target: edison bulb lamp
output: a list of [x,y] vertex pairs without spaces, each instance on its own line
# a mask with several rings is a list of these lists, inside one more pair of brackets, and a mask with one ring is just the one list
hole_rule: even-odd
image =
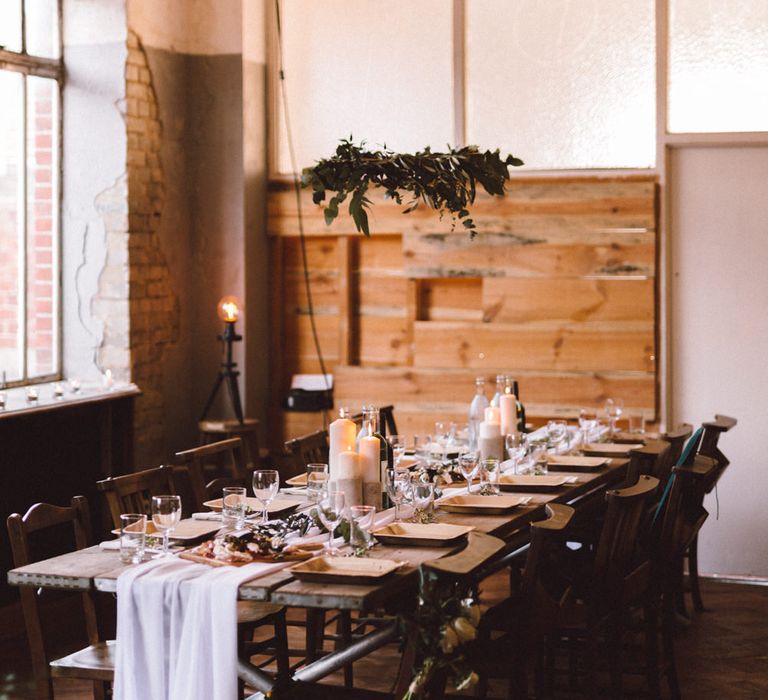
[[238,319],[240,312],[239,302],[236,297],[229,295],[224,297],[218,302],[217,309],[217,313],[220,319],[226,323],[235,323]]

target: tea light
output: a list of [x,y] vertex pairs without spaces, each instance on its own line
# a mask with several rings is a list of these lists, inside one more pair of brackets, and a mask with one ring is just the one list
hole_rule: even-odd
[[69,381],[70,392],[74,393],[79,393],[81,386],[79,379],[75,378],[71,378]]
[[0,409],[5,409],[6,403],[6,395],[4,392],[0,392]]
[[36,402],[38,399],[38,395],[37,390],[33,387],[27,387],[26,398],[29,403]]
[[111,370],[107,369],[103,376],[103,385],[105,389],[111,390],[114,385],[114,381]]
[[58,383],[54,385],[53,390],[53,394],[55,399],[59,399],[63,398],[64,390],[61,384]]

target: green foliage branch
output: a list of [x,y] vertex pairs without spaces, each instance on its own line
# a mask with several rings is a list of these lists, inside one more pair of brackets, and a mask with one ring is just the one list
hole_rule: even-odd
[[475,201],[478,185],[491,195],[503,195],[505,184],[509,179],[508,167],[523,165],[523,161],[511,155],[502,158],[499,151],[481,151],[475,146],[451,148],[445,153],[431,151],[429,147],[415,154],[397,153],[387,150],[367,150],[364,142],[357,146],[350,138],[341,141],[332,157],[318,161],[313,167],[304,168],[301,185],[312,188],[314,202],[318,204],[325,201],[327,192],[334,192],[324,210],[326,224],[330,225],[338,216],[341,204],[349,197],[349,212],[358,231],[370,236],[368,216],[372,203],[366,195],[370,186],[379,187],[385,189],[385,196],[402,205],[406,197],[411,196],[403,213],[411,213],[422,203],[443,214],[447,211],[468,230],[472,238],[476,233],[476,226],[467,208]]

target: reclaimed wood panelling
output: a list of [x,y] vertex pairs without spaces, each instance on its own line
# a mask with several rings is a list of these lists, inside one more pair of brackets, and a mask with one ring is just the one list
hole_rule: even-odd
[[[321,206],[311,204],[310,193],[303,193],[304,226],[317,326],[328,370],[335,372],[335,402],[357,409],[363,402],[394,403],[400,432],[432,430],[437,419],[465,420],[476,374],[486,375],[491,385],[496,372],[512,372],[520,383],[522,397],[533,423],[554,415],[575,417],[582,406],[602,406],[607,396],[622,396],[627,407],[643,409],[650,420],[656,416],[656,185],[653,178],[514,178],[504,199],[480,195],[471,212],[480,233],[473,239],[425,207],[404,217],[401,208],[372,191],[371,237],[360,237],[346,213],[329,227],[325,225]],[[273,341],[273,351],[280,353],[282,368],[272,390],[283,396],[292,373],[320,371],[310,330],[293,192],[272,183],[268,207],[269,235],[280,242],[275,279],[283,287],[275,297],[283,306],[278,324],[282,342]],[[272,430],[274,442],[321,427],[321,414],[287,414]]]

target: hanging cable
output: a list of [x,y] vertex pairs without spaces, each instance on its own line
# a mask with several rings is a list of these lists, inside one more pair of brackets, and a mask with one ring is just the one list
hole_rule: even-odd
[[[331,389],[317,332],[307,256],[301,193],[301,185],[298,173],[298,168],[294,145],[292,128],[290,118],[284,67],[282,27],[280,9],[280,0],[275,0],[275,7],[278,65],[278,72],[286,135],[292,172],[292,182],[296,200],[298,219],[300,248],[301,252],[304,283],[307,301],[307,306],[313,340],[326,390]],[[326,428],[329,420],[328,410],[323,408],[323,423]]]

